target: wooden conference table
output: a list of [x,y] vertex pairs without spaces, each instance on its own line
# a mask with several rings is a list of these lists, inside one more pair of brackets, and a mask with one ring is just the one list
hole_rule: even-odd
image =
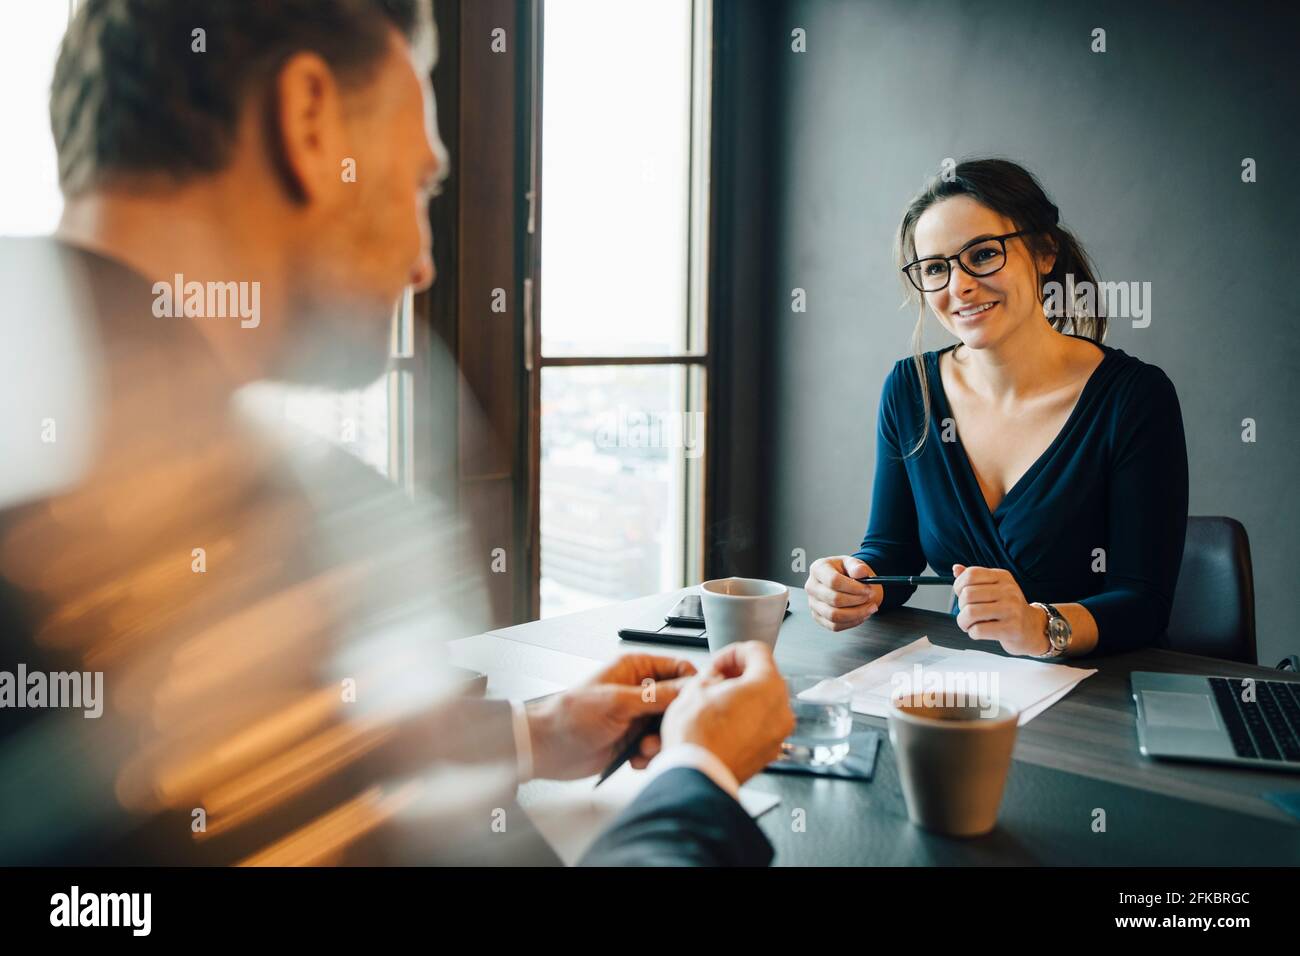
[[[1293,676],[1272,669],[1153,649],[1086,662],[1098,671],[1051,708],[1020,728],[996,830],[977,839],[946,838],[914,827],[908,820],[887,734],[881,740],[874,777],[869,783],[764,772],[750,786],[779,796],[782,802],[758,821],[776,849],[776,863],[786,865],[1300,865],[1300,823],[1264,798],[1265,791],[1300,791],[1300,774],[1146,760],[1138,751],[1129,675],[1136,670],[1294,680]],[[619,627],[655,627],[688,589],[681,590],[499,630],[452,644],[454,659],[489,673],[489,695],[528,698],[569,686],[620,654],[643,651],[707,661],[706,651],[620,641]],[[812,622],[803,589],[791,588],[791,615],[783,624],[775,653],[784,674],[843,674],[923,636],[947,647],[974,647],[948,614],[904,607],[876,617],[854,629],[833,634]],[[855,714],[855,728],[886,728],[886,720]],[[1098,810],[1104,810],[1105,829],[1097,828]],[[798,809],[802,828],[792,825]]]

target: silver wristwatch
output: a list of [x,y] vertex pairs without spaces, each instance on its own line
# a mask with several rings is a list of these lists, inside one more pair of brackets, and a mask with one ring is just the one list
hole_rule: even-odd
[[1053,605],[1035,602],[1031,605],[1045,610],[1047,617],[1045,633],[1049,643],[1049,648],[1046,653],[1035,656],[1041,659],[1046,659],[1064,657],[1068,648],[1072,631],[1069,623]]

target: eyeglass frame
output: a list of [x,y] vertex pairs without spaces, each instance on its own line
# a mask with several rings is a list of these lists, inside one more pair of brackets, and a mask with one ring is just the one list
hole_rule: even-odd
[[[921,257],[907,264],[900,269],[907,277],[912,286],[922,293],[939,291],[951,281],[952,269],[948,265],[949,275],[943,286],[928,290],[920,287],[908,272],[911,268],[923,262],[943,260],[946,266],[955,259],[962,271],[974,278],[980,278],[995,274],[1006,266],[1006,240],[1032,234],[1040,230],[1021,230],[1003,235],[979,237],[968,242],[955,254],[950,256],[933,256]],[[978,244],[998,240],[1003,254],[1003,261],[998,267],[988,272],[980,274],[973,272],[962,262],[960,258],[965,251]]]

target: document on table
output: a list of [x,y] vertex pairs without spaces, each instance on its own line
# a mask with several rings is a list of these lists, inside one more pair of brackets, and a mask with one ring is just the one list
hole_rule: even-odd
[[1023,725],[1061,699],[1096,670],[1022,658],[1008,658],[973,649],[950,649],[934,645],[923,637],[844,675],[843,679],[854,687],[852,708],[855,712],[881,717],[887,716],[891,697],[897,687],[908,687],[914,692],[924,692],[930,689],[952,691],[963,687],[966,694],[983,698],[988,692],[1020,710],[1019,725]]
[[[624,808],[632,802],[648,781],[649,773],[624,765],[600,786],[593,789],[595,777],[574,781],[533,781],[520,788],[518,801],[538,829],[567,866],[573,866]],[[744,785],[740,791],[741,804],[751,817],[757,818],[780,803],[778,796]]]
[[487,696],[495,698],[525,700],[550,694],[581,683],[608,665],[600,661],[502,638],[491,634],[483,634],[450,642],[447,646],[450,663],[488,674]]

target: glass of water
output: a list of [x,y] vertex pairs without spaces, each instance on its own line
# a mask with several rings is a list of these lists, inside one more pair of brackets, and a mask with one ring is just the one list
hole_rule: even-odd
[[852,724],[851,702],[853,694],[852,686],[841,678],[822,676],[786,677],[789,701],[797,722],[795,728],[782,744],[783,761],[809,766],[825,766],[838,763],[849,753]]

